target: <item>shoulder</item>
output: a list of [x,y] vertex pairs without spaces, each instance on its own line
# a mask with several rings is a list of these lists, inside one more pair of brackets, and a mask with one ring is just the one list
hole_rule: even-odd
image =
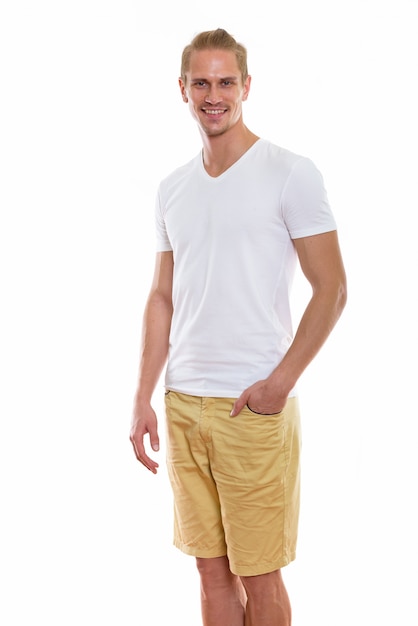
[[260,139],[257,146],[252,164],[255,171],[262,172],[264,177],[268,180],[274,181],[280,188],[280,193],[289,193],[293,189],[305,188],[309,189],[313,186],[323,186],[322,176],[315,164],[310,158],[306,156],[288,149],[264,139]]
[[196,170],[199,165],[201,158],[201,153],[195,156],[195,157],[185,164],[175,169],[161,180],[159,185],[160,191],[168,191],[179,184],[188,179]]
[[283,172],[291,173],[295,169],[311,168],[314,164],[309,158],[303,155],[299,154],[284,147],[273,143],[265,139],[259,139],[257,147],[257,158],[263,160],[265,165],[275,169],[279,168]]

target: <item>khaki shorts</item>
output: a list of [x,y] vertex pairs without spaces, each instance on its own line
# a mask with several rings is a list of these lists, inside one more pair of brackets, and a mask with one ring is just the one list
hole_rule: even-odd
[[258,414],[245,407],[237,417],[229,417],[234,400],[226,398],[202,398],[170,391],[166,393],[167,453],[168,472],[174,496],[174,545],[184,552],[196,557],[209,558],[227,555],[232,573],[243,576],[258,575],[279,569],[294,560],[296,551],[300,492],[300,422],[297,398],[289,398],[282,412],[272,415]]

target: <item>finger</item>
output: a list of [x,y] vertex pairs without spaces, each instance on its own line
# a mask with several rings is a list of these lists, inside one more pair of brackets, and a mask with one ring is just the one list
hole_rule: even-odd
[[247,393],[243,393],[235,402],[231,411],[230,414],[231,417],[234,417],[238,415],[247,403]]
[[157,469],[159,466],[159,464],[151,459],[145,452],[144,445],[143,447],[142,441],[138,443],[131,437],[131,442],[133,446],[136,458],[142,464],[150,471],[155,474],[157,473]]
[[141,457],[145,455],[145,451],[141,439],[137,440],[132,436],[130,436],[130,440],[133,447],[134,452],[137,459],[139,461]]
[[145,454],[142,455],[138,456],[137,457],[139,462],[150,471],[154,474],[156,474],[159,466],[160,465]]
[[144,457],[137,459],[150,471],[154,474],[156,474],[159,466],[159,464],[151,459],[146,455]]

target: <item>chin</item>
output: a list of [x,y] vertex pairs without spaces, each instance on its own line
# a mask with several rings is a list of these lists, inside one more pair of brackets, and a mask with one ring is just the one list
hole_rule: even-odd
[[209,128],[205,126],[206,127],[202,127],[202,131],[209,137],[213,137],[221,135],[228,131],[228,127],[217,128],[209,127]]

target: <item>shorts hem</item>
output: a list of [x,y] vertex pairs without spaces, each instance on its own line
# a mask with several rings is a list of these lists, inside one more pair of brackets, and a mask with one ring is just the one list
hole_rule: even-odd
[[[296,553],[294,552],[289,555],[273,562],[252,564],[251,565],[239,564],[235,564],[230,561],[230,569],[233,574],[239,576],[255,576],[269,573],[281,569],[289,564],[296,559]],[[216,549],[202,548],[195,546],[188,546],[180,541],[174,540],[173,545],[182,552],[187,555],[196,557],[197,558],[216,558],[224,556],[227,556],[227,551],[223,548]]]
[[264,563],[259,563],[251,565],[237,564],[230,563],[230,569],[232,573],[238,576],[255,576],[269,573],[280,569],[290,564],[296,558],[296,554],[293,553],[288,556],[282,558],[274,562]]
[[223,556],[226,556],[227,553],[225,548],[214,549],[206,548],[201,548],[197,546],[189,546],[184,544],[180,541],[174,540],[173,543],[174,547],[175,547],[187,555],[193,556],[197,558],[215,558]]

